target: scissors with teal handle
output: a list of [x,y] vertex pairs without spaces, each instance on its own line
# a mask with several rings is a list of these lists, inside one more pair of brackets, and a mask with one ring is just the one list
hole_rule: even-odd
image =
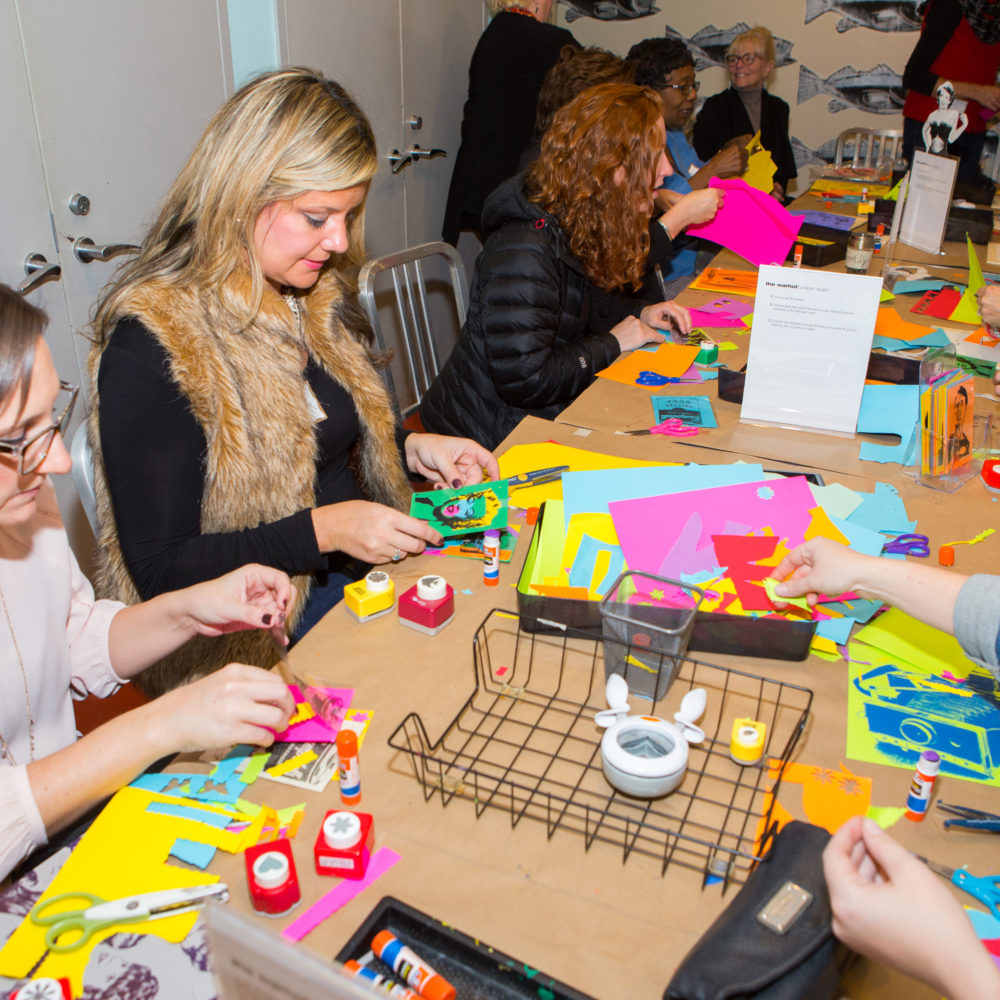
[[1000,919],[1000,875],[977,877],[964,868],[955,869],[933,862],[922,856],[916,856],[937,874],[949,880],[956,886],[986,905],[994,917]]
[[[197,907],[211,899],[221,902],[228,900],[228,886],[222,883],[215,883],[134,895],[110,901],[88,892],[76,892],[57,894],[38,903],[29,913],[32,923],[46,927],[45,944],[50,951],[57,953],[72,952],[82,947],[100,930],[116,924],[141,922],[179,914]],[[67,900],[82,901],[85,905],[74,908],[62,908],[57,905]]]

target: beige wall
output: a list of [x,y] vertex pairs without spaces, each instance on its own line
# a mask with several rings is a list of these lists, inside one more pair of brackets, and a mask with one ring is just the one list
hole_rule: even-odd
[[[730,0],[703,0],[683,4],[673,0],[658,0],[659,12],[643,18],[612,22],[583,17],[567,22],[565,0],[558,7],[558,23],[569,28],[583,45],[599,45],[623,56],[632,44],[644,38],[662,35],[668,25],[687,40],[708,25],[727,30],[739,22],[768,27],[776,37],[791,41],[790,58],[796,62],[777,68],[769,83],[769,89],[790,104],[790,134],[814,151],[849,127],[902,128],[900,114],[875,114],[853,107],[834,113],[827,110],[833,96],[822,93],[798,105],[800,67],[806,66],[824,80],[845,66],[866,72],[884,63],[900,76],[919,35],[914,31],[884,32],[858,26],[842,33],[836,30],[842,14],[829,9],[837,0],[745,0],[738,4]],[[703,97],[728,87],[728,75],[723,67],[712,66],[698,73]],[[828,10],[805,24],[806,8]],[[912,17],[912,5],[902,0],[901,5]],[[807,179],[805,170],[800,168],[799,185]],[[856,8],[860,5],[847,0],[841,6]]]

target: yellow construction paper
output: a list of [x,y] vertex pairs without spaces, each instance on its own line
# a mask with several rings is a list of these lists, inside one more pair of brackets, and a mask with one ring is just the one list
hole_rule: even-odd
[[[138,893],[216,883],[219,877],[165,863],[177,837],[191,837],[191,830],[197,826],[199,840],[210,842],[203,832],[212,829],[191,820],[146,811],[151,802],[177,803],[176,798],[128,786],[117,793],[92,824],[41,897],[40,902],[62,893],[87,891],[109,901]],[[82,977],[94,945],[118,932],[154,934],[176,944],[183,940],[197,919],[197,910],[142,923],[114,925],[99,931],[75,952],[49,953],[33,975],[69,979],[74,997],[83,993]],[[15,979],[26,977],[45,952],[45,929],[25,918],[0,951],[0,975]]]
[[289,718],[286,729],[298,723],[306,721],[315,716],[315,712],[308,702],[303,701],[296,703],[296,712]]
[[894,658],[905,671],[914,668],[919,671],[940,676],[946,670],[959,679],[966,678],[975,666],[964,653],[955,638],[908,615],[896,608],[890,608],[856,633],[854,639],[870,645]]
[[738,349],[736,344],[732,342],[728,341],[718,343],[718,348],[719,352],[733,351]]
[[747,168],[742,179],[749,185],[769,195],[774,187],[773,178],[777,168],[770,153],[761,143],[760,130],[747,142],[746,149],[749,155]]
[[860,195],[863,187],[866,189],[868,198],[884,198],[890,191],[890,185],[881,183],[873,184],[863,184],[855,182],[849,182],[835,178],[816,178],[808,192],[816,195],[844,193]]
[[310,749],[291,758],[266,770],[265,773],[273,777],[279,777],[299,767],[309,763],[317,758],[316,752]]
[[981,267],[972,242],[967,234],[967,245],[969,260],[969,272],[968,283],[957,305],[948,318],[953,321],[977,325],[982,323],[976,298],[976,292],[985,285]]
[[874,821],[883,829],[887,829],[895,824],[906,813],[906,807],[901,807],[885,806],[879,807],[871,805],[867,811],[866,816]]
[[804,540],[810,540],[816,537],[822,537],[831,539],[845,545],[849,545],[849,541],[839,529],[835,526],[824,508],[820,506],[810,509],[812,520],[803,535]]
[[[677,378],[684,374],[691,366],[700,349],[698,345],[693,346],[670,343],[665,343],[658,346],[656,352],[636,351],[620,357],[607,368],[597,373],[598,377],[622,383],[629,386],[638,385],[637,380],[642,372],[650,371],[667,378]],[[662,390],[662,385],[644,385],[640,388],[656,391]]]
[[[603,469],[652,466],[677,463],[667,463],[629,459],[548,442],[534,444],[514,445],[499,457],[501,479],[540,469],[568,465],[571,471],[587,471]],[[520,487],[509,494],[509,506],[524,509],[535,507],[548,500],[562,500],[562,484],[558,480],[548,484]]]
[[880,295],[880,303],[888,302],[895,298],[895,294],[887,289],[883,288]]
[[830,662],[839,661],[842,657],[835,643],[831,640],[816,633],[811,640],[810,650],[811,654]]
[[[579,548],[585,535],[608,545],[615,546],[619,544],[611,515],[600,513],[579,513],[570,518],[561,560],[561,579],[568,584],[568,571],[575,563]],[[588,589],[590,599],[599,599],[595,588],[604,580],[610,565],[610,552],[603,551],[597,553]]]
[[769,577],[761,582],[769,601],[787,604],[811,612],[812,610],[805,597],[796,598],[777,595],[775,591],[779,581]]

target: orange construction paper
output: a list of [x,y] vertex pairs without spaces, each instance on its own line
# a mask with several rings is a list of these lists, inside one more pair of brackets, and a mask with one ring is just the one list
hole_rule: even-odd
[[892,339],[911,340],[926,336],[929,332],[927,327],[904,320],[892,306],[887,306],[879,309],[877,315],[874,334]]
[[[636,380],[643,371],[651,371],[665,377],[680,378],[691,366],[700,349],[698,345],[691,346],[670,343],[660,344],[655,352],[635,351],[618,359],[610,366],[597,374],[601,377],[628,385],[636,385]],[[663,386],[652,385],[640,387],[656,391],[662,390]]]
[[530,589],[543,596],[581,600],[588,600],[589,590],[585,587],[558,586],[539,584],[531,584]]
[[782,784],[798,784],[802,786],[802,803],[805,814],[809,821],[835,834],[842,824],[855,815],[865,815],[871,804],[872,779],[852,774],[841,762],[840,769],[826,768],[790,761],[785,767],[782,776]]
[[1000,343],[1000,338],[997,338],[988,333],[985,328],[981,326],[964,338],[964,341],[981,346],[993,347]]
[[849,541],[833,523],[824,508],[818,506],[810,510],[812,517],[811,523],[803,534],[803,540],[809,540],[816,537],[822,537],[831,539],[845,545],[849,545]]
[[688,288],[717,292],[732,293],[755,297],[757,282],[757,272],[713,267],[707,267]]

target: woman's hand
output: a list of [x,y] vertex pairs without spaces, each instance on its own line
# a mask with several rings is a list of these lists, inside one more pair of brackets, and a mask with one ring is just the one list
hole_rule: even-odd
[[748,160],[748,153],[743,143],[742,145],[737,141],[731,141],[711,158],[706,165],[709,169],[712,176],[723,178],[740,176],[746,171]]
[[162,696],[148,706],[153,734],[160,733],[165,746],[176,752],[196,752],[242,743],[267,747],[273,742],[275,733],[284,730],[294,709],[294,701],[287,686],[278,675],[254,666],[230,664],[224,668],[191,684],[176,689]]
[[861,571],[872,557],[861,554],[844,545],[827,538],[818,537],[801,544],[791,551],[774,570],[773,578],[780,581],[791,574],[791,578],[777,586],[776,593],[781,597],[805,597],[812,606],[825,595],[832,597],[856,589]]
[[688,310],[671,300],[647,306],[640,313],[639,319],[649,326],[661,330],[674,330],[686,336],[690,332],[691,326],[690,314]]
[[783,201],[785,193],[783,185],[779,182],[775,181],[770,192],[771,196],[780,201]]
[[249,564],[219,578],[187,588],[175,594],[189,620],[192,635],[214,636],[249,629],[281,626],[294,597],[295,591],[286,573],[263,565]]
[[364,562],[377,564],[395,561],[408,554],[419,554],[428,544],[436,546],[441,544],[443,537],[426,523],[387,506],[362,500],[355,500],[313,508],[312,519],[319,549],[323,552],[342,551]]
[[[1000,995],[1000,973],[975,933],[969,919],[943,881],[869,818],[857,816],[847,821],[832,838],[823,852],[823,868],[830,895],[834,934],[853,950],[922,980],[953,999]],[[928,948],[927,937],[929,927],[933,934],[933,945]]]
[[974,100],[995,112],[1000,110],[1000,87],[994,85],[978,84],[966,82],[953,84],[956,96]]
[[[1000,325],[1000,285],[988,284],[979,289],[976,294],[979,311],[983,322],[995,327]],[[994,392],[1000,396],[1000,364],[994,374]]]
[[714,218],[724,202],[724,192],[716,187],[692,191],[685,195],[661,217],[660,222],[674,238],[683,230],[690,225],[707,222]]
[[408,469],[434,483],[457,488],[466,485],[476,485],[483,481],[484,469],[489,480],[500,479],[498,461],[492,453],[471,439],[423,433],[409,435],[405,442],[405,456]]
[[[634,317],[627,317],[612,328],[610,332],[618,341],[622,352],[632,350],[649,343],[663,343],[667,339],[664,334],[654,329],[640,318]],[[643,313],[647,312],[644,308]]]

